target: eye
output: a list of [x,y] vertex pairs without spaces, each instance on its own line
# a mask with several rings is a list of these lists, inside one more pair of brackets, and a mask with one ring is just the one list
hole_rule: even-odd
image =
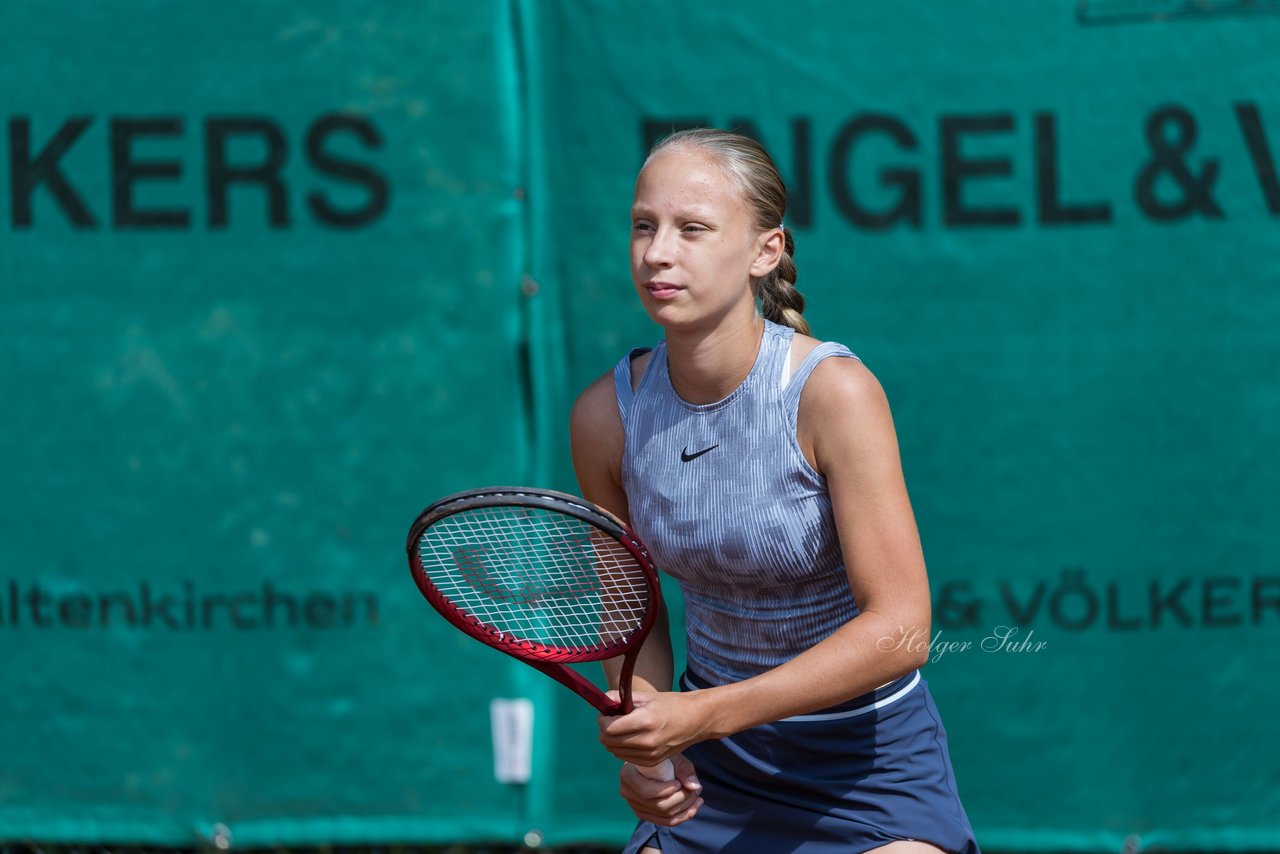
[[682,232],[687,233],[697,233],[709,230],[704,226],[694,223],[690,223],[682,227]]
[[651,232],[655,229],[652,224],[646,221],[637,221],[632,223],[632,231],[639,233],[647,233]]

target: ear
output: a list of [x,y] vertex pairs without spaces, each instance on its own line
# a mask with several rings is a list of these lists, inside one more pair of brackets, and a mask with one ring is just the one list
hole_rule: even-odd
[[756,240],[756,255],[750,267],[750,275],[754,278],[760,278],[773,271],[778,265],[785,250],[785,239],[783,229],[775,228],[761,233]]

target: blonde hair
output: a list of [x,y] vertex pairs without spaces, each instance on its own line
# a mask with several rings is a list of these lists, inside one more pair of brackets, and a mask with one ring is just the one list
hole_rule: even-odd
[[658,142],[651,151],[645,164],[660,152],[670,148],[698,148],[715,156],[727,175],[736,184],[754,217],[753,224],[761,231],[783,227],[784,251],[776,268],[753,283],[755,295],[760,301],[762,315],[771,321],[788,326],[802,334],[810,334],[810,326],[802,315],[806,301],[795,287],[797,271],[794,259],[795,248],[792,233],[784,224],[787,196],[786,189],[776,165],[760,143],[744,135],[716,129],[702,128],[675,132]]

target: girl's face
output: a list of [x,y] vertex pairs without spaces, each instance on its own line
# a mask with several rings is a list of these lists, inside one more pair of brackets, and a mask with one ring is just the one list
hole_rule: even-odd
[[638,176],[631,214],[631,265],[633,279],[643,306],[654,321],[666,327],[693,328],[713,325],[733,309],[747,303],[755,312],[751,280],[768,272],[777,264],[779,253],[768,248],[781,243],[780,231],[758,232],[742,195],[708,152],[677,148],[658,153]]

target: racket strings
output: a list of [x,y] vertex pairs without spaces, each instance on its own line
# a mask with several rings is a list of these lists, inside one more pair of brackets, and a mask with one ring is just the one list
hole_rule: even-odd
[[452,606],[510,639],[583,652],[599,651],[625,641],[643,625],[650,602],[649,585],[645,574],[627,548],[608,534],[577,518],[546,509],[508,506],[475,508],[452,514],[431,525],[419,539],[419,555],[427,578]]

